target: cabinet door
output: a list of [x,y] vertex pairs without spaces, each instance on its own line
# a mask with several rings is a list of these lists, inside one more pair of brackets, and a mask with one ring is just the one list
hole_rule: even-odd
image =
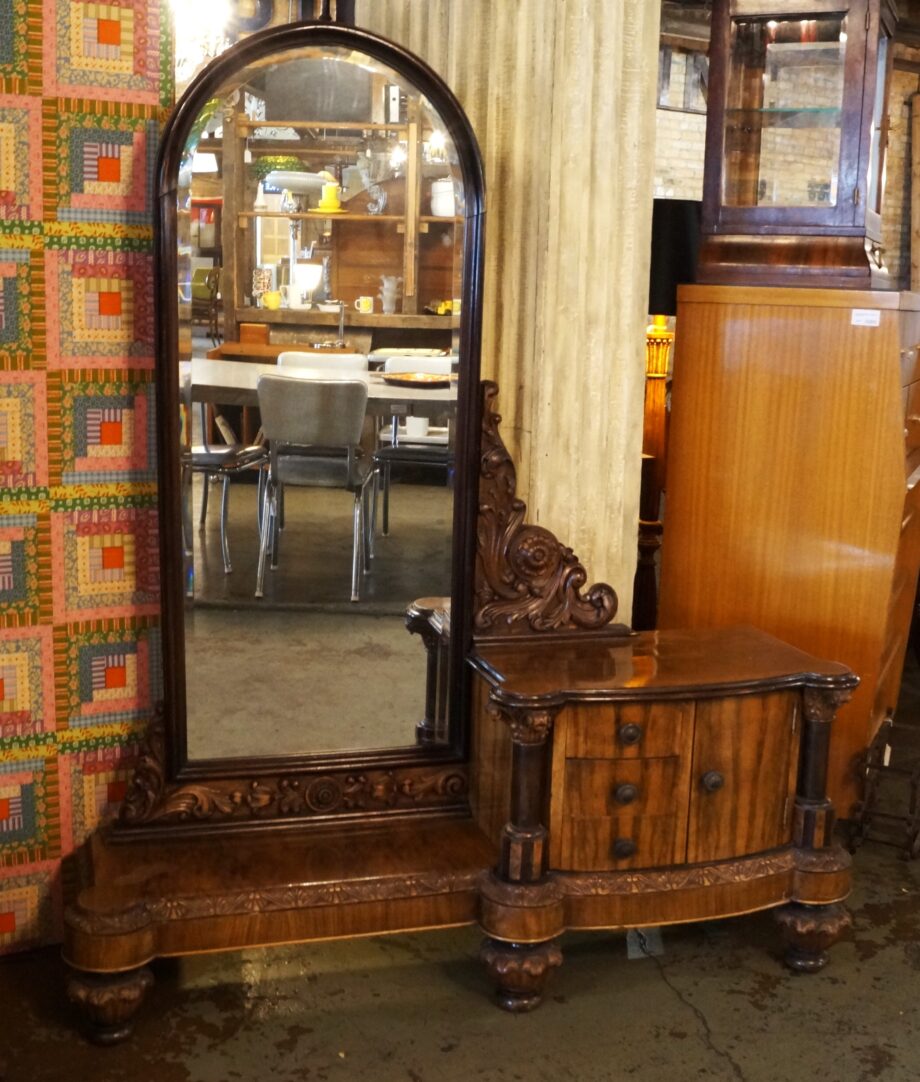
[[781,692],[758,696],[741,696],[697,702],[688,835],[688,862],[695,863],[728,858],[778,847],[790,841],[799,733],[800,693]]

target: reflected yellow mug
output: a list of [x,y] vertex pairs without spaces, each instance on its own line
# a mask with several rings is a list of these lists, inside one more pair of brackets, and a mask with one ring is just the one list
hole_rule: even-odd
[[374,300],[372,296],[360,296],[354,303],[354,307],[359,313],[366,314],[371,314],[374,310]]
[[280,291],[267,291],[262,294],[262,303],[264,307],[270,310],[276,310],[280,308],[282,301],[282,295]]

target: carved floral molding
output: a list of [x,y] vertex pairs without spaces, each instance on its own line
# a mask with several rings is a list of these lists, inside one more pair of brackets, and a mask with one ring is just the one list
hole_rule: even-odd
[[166,727],[160,711],[149,727],[132,781],[120,812],[120,825],[130,827],[165,821],[186,822],[192,821],[209,822],[302,818],[392,809],[438,806],[460,802],[468,791],[467,769],[462,763],[440,768],[429,766],[371,770],[331,770],[321,775],[294,772],[275,776],[172,783],[166,780]]
[[494,382],[484,381],[477,547],[474,589],[474,634],[512,636],[548,632],[601,629],[611,622],[617,611],[617,596],[609,584],[597,583],[584,590],[588,575],[572,550],[544,528],[525,523],[526,504],[516,497],[516,474],[514,464],[499,434],[500,415],[492,409],[499,390]]

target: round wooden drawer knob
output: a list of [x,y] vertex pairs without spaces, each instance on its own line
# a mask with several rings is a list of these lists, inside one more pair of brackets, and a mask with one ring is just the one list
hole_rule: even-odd
[[632,857],[636,852],[637,847],[634,840],[627,838],[619,838],[614,842],[613,849],[614,856],[619,859],[626,859]]
[[624,745],[635,745],[642,739],[642,729],[640,725],[633,723],[629,723],[623,725],[618,728],[617,735],[619,742]]
[[627,805],[632,803],[639,797],[639,790],[636,785],[629,783],[624,783],[617,786],[614,792],[614,800],[621,805]]
[[704,773],[701,779],[701,786],[708,792],[713,793],[721,789],[724,785],[725,780],[723,775],[715,770]]

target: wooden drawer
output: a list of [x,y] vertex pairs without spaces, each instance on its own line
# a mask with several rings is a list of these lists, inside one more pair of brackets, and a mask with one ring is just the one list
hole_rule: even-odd
[[687,773],[678,757],[645,760],[571,759],[566,763],[564,786],[564,816],[575,818],[662,815],[671,814],[688,799],[683,776]]
[[[566,817],[563,821],[557,854],[551,841],[551,862],[553,867],[562,870],[599,871],[662,866],[683,862],[686,854],[686,817],[677,815],[657,815],[635,816],[623,815],[613,818],[576,818]],[[615,850],[618,841],[631,843],[635,850],[630,855],[618,857]]]
[[688,754],[692,740],[693,702],[676,701],[650,704],[625,704],[621,705],[581,704],[566,707],[557,720],[557,729],[562,722],[566,733],[565,753],[568,758],[615,759],[661,758]]

